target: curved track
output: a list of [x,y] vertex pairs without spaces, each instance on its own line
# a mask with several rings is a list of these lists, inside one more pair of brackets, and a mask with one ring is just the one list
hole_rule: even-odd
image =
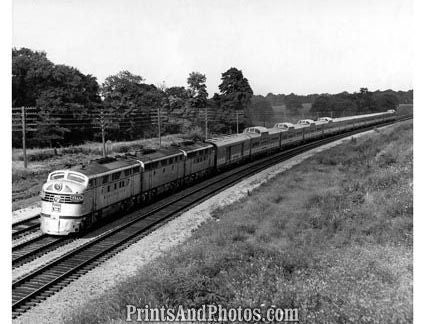
[[[251,162],[215,176],[151,205],[129,215],[129,220],[102,234],[95,239],[63,255],[59,258],[20,278],[12,283],[12,306],[13,318],[17,317],[35,305],[61,289],[80,276],[136,241],[153,229],[197,203],[249,176],[285,160],[311,149],[347,136],[362,132],[378,126],[374,125],[361,129],[351,131],[309,143]],[[384,126],[393,122],[378,125]]]

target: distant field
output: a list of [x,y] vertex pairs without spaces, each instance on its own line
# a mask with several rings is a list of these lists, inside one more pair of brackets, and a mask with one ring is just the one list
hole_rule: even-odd
[[189,240],[138,271],[138,273],[99,298],[76,310],[68,323],[124,323],[126,306],[130,304],[142,308],[146,305],[160,305],[198,307],[204,304],[219,304],[225,307],[245,307],[274,306],[300,309],[300,323],[408,323],[413,321],[413,266],[412,261],[413,239],[413,174],[412,121],[378,132],[377,136],[366,136],[318,154],[256,190],[244,200],[216,211],[213,219],[197,230]]

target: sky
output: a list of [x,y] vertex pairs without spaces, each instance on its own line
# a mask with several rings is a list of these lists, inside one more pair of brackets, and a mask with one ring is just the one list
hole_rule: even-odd
[[331,93],[358,91],[360,87],[366,87],[370,90],[384,89],[404,90],[413,89],[413,3],[409,0],[291,0],[229,0],[225,1],[177,0],[13,0],[13,46],[46,51],[49,59],[55,63],[74,66],[83,73],[95,75],[101,84],[107,76],[126,70],[145,78],[147,83],[157,84],[165,82],[166,86],[185,86],[189,72],[196,71],[206,74],[208,91],[211,97],[218,90],[221,74],[231,67],[240,69],[248,80],[255,94],[280,93],[288,94]]

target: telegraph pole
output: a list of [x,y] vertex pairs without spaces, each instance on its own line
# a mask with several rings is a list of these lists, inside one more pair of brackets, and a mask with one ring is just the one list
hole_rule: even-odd
[[238,114],[238,110],[235,110],[236,114],[236,134],[239,134],[239,125]]
[[28,107],[22,106],[24,107],[12,107],[12,132],[16,131],[22,133],[22,145],[24,166],[26,169],[28,165],[28,159],[26,149],[26,136],[28,132],[37,132],[37,121],[38,113],[34,107]]
[[205,110],[205,141],[208,137],[208,108],[206,105]]
[[158,132],[159,144],[159,148],[161,148],[161,125],[160,116],[161,110],[160,112],[160,107],[159,105],[157,110],[158,118]]
[[106,153],[105,136],[105,123],[104,116],[104,112],[103,110],[101,111],[100,120],[101,131],[102,143],[102,147],[103,157],[106,157]]
[[22,142],[23,152],[24,164],[24,168],[27,168],[27,163],[26,144],[26,123],[25,112],[25,108],[24,105],[21,109],[22,119]]

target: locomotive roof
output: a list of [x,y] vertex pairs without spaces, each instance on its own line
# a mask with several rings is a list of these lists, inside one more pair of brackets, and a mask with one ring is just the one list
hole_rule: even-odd
[[191,152],[198,151],[203,149],[212,148],[213,146],[213,145],[209,143],[197,142],[182,142],[178,144],[178,148],[183,151],[186,152]]
[[121,158],[115,158],[109,157],[111,158],[106,158],[94,160],[90,161],[89,164],[78,165],[70,168],[71,171],[75,171],[83,174],[88,177],[98,175],[106,172],[124,168],[129,167],[140,165],[136,160]]
[[141,161],[145,163],[153,161],[160,160],[174,156],[182,155],[183,154],[178,148],[172,147],[168,147],[170,148],[159,149],[148,151],[137,151],[136,154],[136,159]]

